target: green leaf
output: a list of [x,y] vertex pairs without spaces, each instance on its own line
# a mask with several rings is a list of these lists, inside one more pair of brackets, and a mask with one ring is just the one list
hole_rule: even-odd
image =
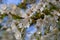
[[36,24],[36,20],[32,19],[31,18],[32,22],[31,21],[30,25],[35,24]]
[[24,19],[24,18],[17,15],[11,14],[12,18],[15,19]]
[[0,17],[2,20],[5,16],[9,16],[5,13],[3,14],[1,14]]
[[45,9],[42,11],[45,15],[49,15],[53,17],[52,13],[51,15],[51,10],[46,8],[47,9]]
[[58,7],[50,2],[49,3],[51,12],[53,10],[59,10],[59,7]]
[[26,7],[26,3],[22,3],[16,6],[23,9],[24,9],[28,8]]
[[55,0],[58,1],[60,0]]
[[57,24],[58,29],[60,30],[60,21],[58,21]]
[[31,16],[31,20],[32,19],[36,20],[40,18],[41,14],[37,12]]
[[58,21],[60,21],[60,16],[58,16]]
[[44,19],[44,14],[41,14],[40,18],[43,19]]
[[2,26],[0,23],[0,28],[1,30]]

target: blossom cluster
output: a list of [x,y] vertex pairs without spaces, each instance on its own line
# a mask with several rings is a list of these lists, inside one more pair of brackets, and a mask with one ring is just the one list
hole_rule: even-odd
[[[24,1],[20,4],[18,5],[12,4],[6,5],[8,4],[0,4],[0,32],[3,32],[1,36],[0,34],[1,37],[2,35],[2,39],[0,40],[59,40],[58,36],[59,38],[58,34],[60,34],[60,1],[56,0],[39,0],[38,4],[37,2],[33,0],[31,3],[31,1],[27,1],[26,3],[26,0]],[[51,35],[53,35],[52,37],[51,39]],[[29,3],[29,7],[28,5]]]

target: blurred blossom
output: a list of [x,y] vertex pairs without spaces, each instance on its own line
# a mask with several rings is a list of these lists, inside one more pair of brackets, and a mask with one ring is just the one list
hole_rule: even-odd
[[[2,40],[9,40],[12,39],[13,40],[12,38],[10,38],[10,37],[14,36],[14,39],[16,39],[16,40],[24,40],[25,39],[25,40],[31,40],[32,39],[32,40],[45,40],[46,39],[46,40],[49,39],[49,40],[58,40],[58,39],[60,40],[60,39],[57,37],[58,36],[58,32],[60,32],[60,15],[59,15],[60,14],[60,9],[55,6],[59,6],[59,5],[53,5],[55,3],[55,4],[59,4],[60,2],[59,1],[55,2],[55,0],[54,0],[54,2],[52,0],[48,0],[49,2],[47,2],[47,0],[27,0],[27,4],[26,5],[24,5],[24,3],[21,2],[23,2],[26,1],[26,0],[0,0],[1,3],[1,1],[4,3],[0,4],[0,27],[2,30],[0,30],[0,36],[4,36],[2,39]],[[25,6],[27,7],[27,9],[22,9],[21,8],[17,6],[18,4],[22,3],[22,5],[18,5],[24,7]],[[10,33],[6,34],[6,35],[5,34],[3,35],[2,33],[5,32],[6,33],[6,31]],[[8,16],[4,15],[4,13],[7,14]],[[52,4],[52,5],[50,5],[50,1],[52,2],[51,4]],[[8,29],[3,31],[2,31],[3,29]],[[51,6],[51,9],[50,9],[50,6]],[[1,40],[1,37],[0,37],[0,40]],[[35,13],[36,15],[34,15]],[[23,19],[21,19],[22,17]],[[11,33],[13,33],[12,35]],[[6,37],[8,37],[7,39]],[[50,37],[52,38],[50,39]],[[9,37],[10,39],[8,39]],[[51,34],[54,34],[54,35]],[[46,10],[46,9],[48,9]],[[57,9],[59,9],[57,10]],[[54,11],[54,10],[56,10]],[[31,23],[33,23],[31,24]],[[3,25],[1,26],[1,25]],[[59,25],[57,26],[57,25]],[[59,29],[57,30],[57,29]],[[59,34],[60,35],[60,33]],[[7,36],[7,35],[9,35]],[[55,36],[57,36],[55,37]],[[40,14],[40,15],[39,15]],[[37,19],[37,20],[36,20]],[[33,24],[33,25],[32,24]],[[2,28],[1,27],[2,27]],[[56,35],[55,34],[56,34]],[[4,35],[5,35],[5,36]],[[55,35],[55,36],[54,35]],[[54,36],[54,37],[53,36]],[[59,36],[60,37],[60,36]],[[44,37],[45,37],[45,38]],[[56,37],[57,37],[57,38]],[[55,38],[56,38],[56,39]]]

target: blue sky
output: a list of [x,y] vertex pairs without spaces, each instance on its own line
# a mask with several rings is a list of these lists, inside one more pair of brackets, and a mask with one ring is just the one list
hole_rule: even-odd
[[9,19],[7,15],[6,17],[3,18],[2,25],[6,24],[6,23],[8,20]]
[[[16,4],[17,5],[23,1],[21,0],[1,0],[4,2],[2,3],[11,4]],[[36,0],[36,3],[40,2],[38,1],[40,0]]]
[[3,0],[3,3],[8,4],[14,4],[19,5],[17,4],[21,3],[22,0]]
[[36,29],[34,24],[32,25],[28,28],[26,30],[25,40],[30,40],[31,36],[37,31],[37,27]]
[[[3,4],[13,4],[17,5],[23,1],[21,0],[2,0]],[[28,3],[27,8],[31,8],[31,5],[29,4]],[[36,3],[40,2],[38,1],[40,0],[36,0]]]

